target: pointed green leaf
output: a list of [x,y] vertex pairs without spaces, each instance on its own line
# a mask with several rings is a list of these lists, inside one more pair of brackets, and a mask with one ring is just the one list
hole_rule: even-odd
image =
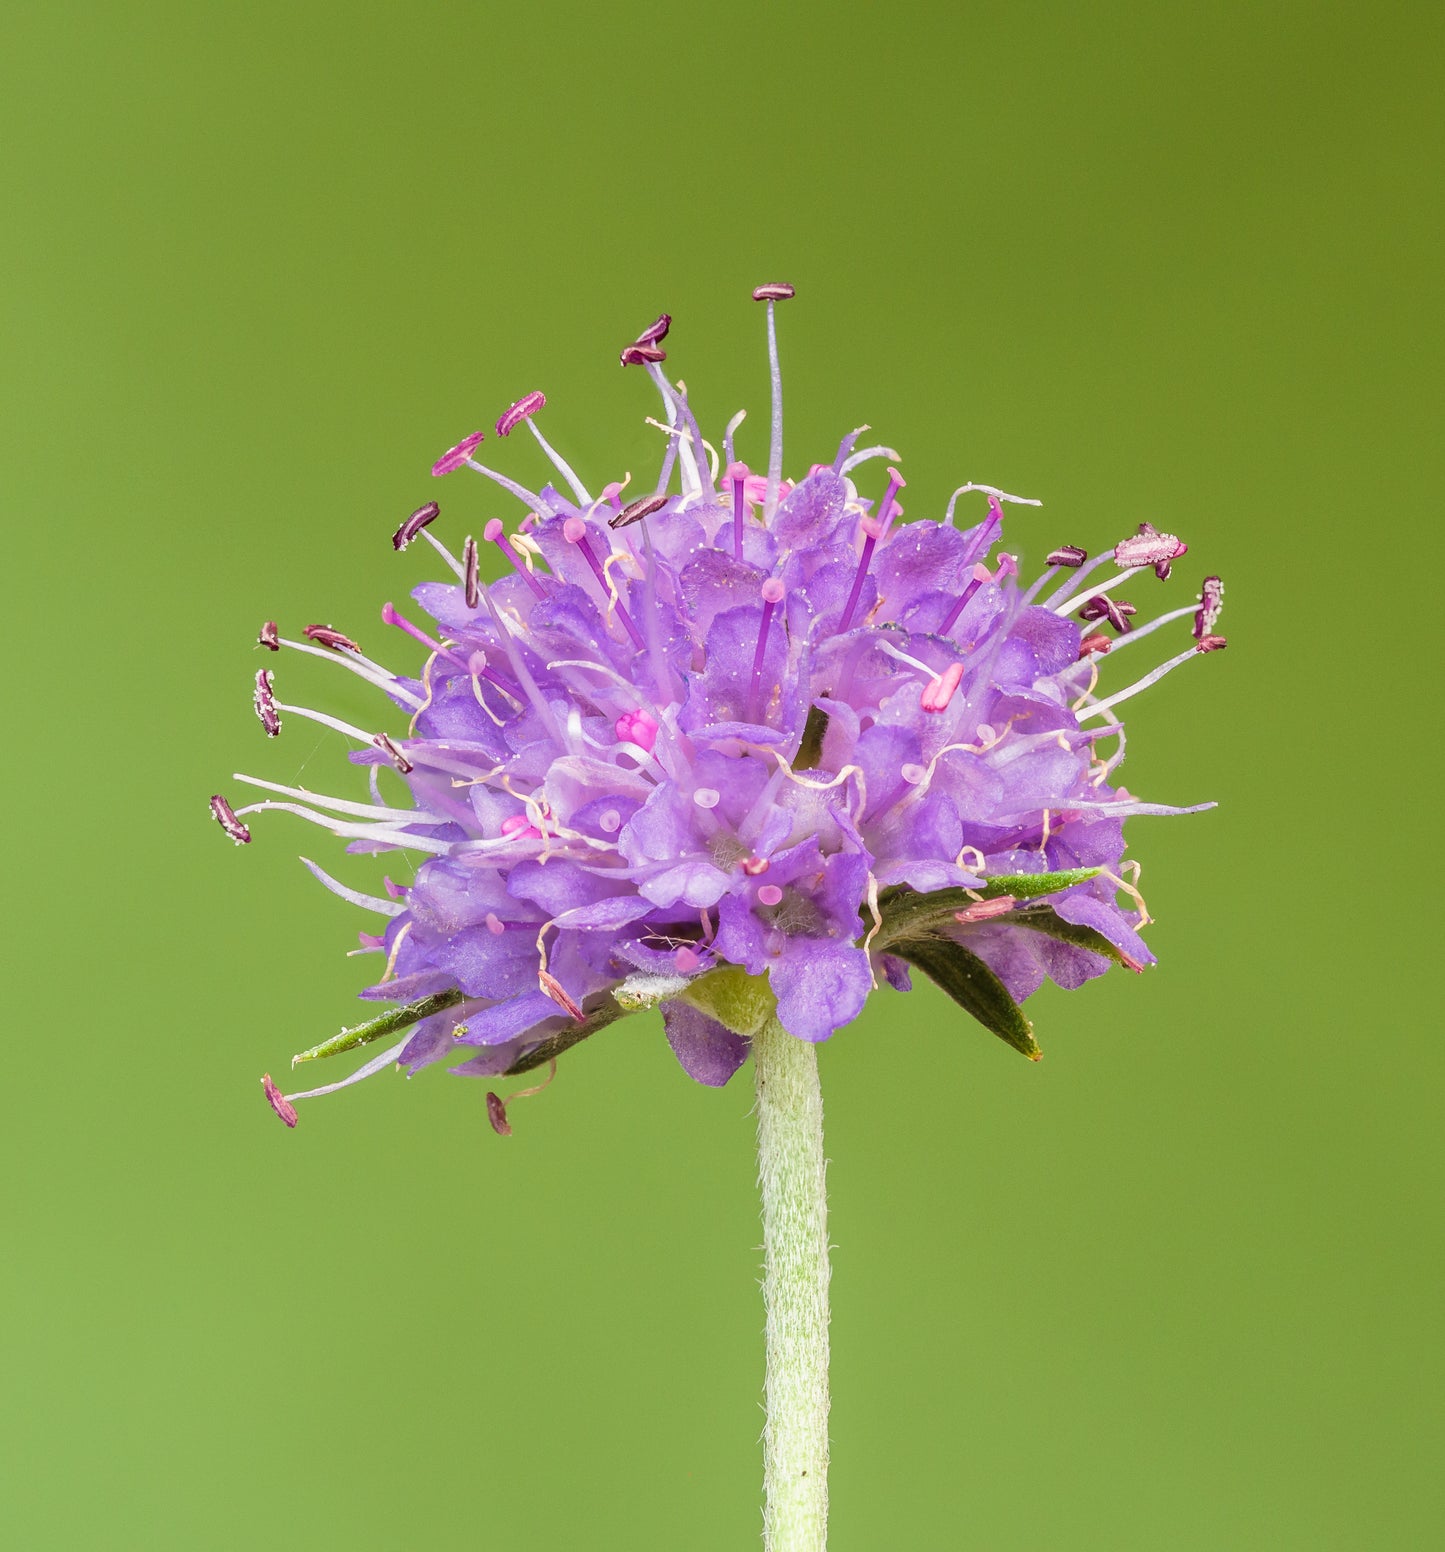
[[1041,905],[1010,913],[1006,920],[1010,926],[1021,926],[1107,958],[1138,973],[1142,971],[1142,966],[1095,929],[1063,920],[1051,906]]
[[427,1017],[456,1005],[465,999],[461,989],[450,988],[393,1009],[362,1025],[340,1031],[337,1035],[293,1057],[292,1066],[310,1060],[338,1054],[396,1033]]
[[1034,1038],[1032,1026],[997,975],[980,958],[951,940],[933,937],[896,941],[889,950],[926,974],[959,1005],[1002,1040],[1035,1062],[1043,1055]]
[[873,944],[874,948],[885,948],[898,939],[924,936],[934,929],[951,923],[954,913],[975,904],[978,899],[992,899],[1010,896],[1016,899],[1033,899],[1069,888],[1098,876],[1101,870],[1097,868],[1081,868],[1054,872],[995,875],[974,891],[956,887],[922,894],[901,885],[884,891],[879,902],[883,925]]

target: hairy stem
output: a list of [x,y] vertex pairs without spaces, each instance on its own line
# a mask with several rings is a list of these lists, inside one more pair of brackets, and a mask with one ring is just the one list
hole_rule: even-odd
[[766,1382],[764,1546],[767,1552],[822,1552],[826,1545],[828,1443],[829,1271],[822,1103],[815,1046],[793,1036],[771,1017],[752,1040],[757,1096],[759,1167],[765,1252]]

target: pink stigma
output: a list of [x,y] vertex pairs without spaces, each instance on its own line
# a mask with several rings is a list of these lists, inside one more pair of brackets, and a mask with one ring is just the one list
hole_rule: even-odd
[[741,560],[743,555],[743,543],[749,470],[746,464],[736,462],[729,465],[726,471],[726,478],[733,486],[733,558]]
[[485,541],[496,545],[514,569],[528,584],[537,599],[545,599],[546,594],[540,582],[528,567],[521,561],[510,541],[506,538],[501,520],[493,518],[484,525],[483,536]]
[[770,907],[778,905],[782,901],[783,891],[781,887],[771,884],[760,886],[757,892],[757,898],[762,905]]
[[614,730],[619,741],[633,743],[651,754],[657,738],[660,725],[647,711],[639,709],[625,714],[616,719]]

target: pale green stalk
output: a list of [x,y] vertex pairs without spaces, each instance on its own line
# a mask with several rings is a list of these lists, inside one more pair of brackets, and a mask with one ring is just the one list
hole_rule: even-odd
[[756,1078],[760,1185],[765,1249],[766,1382],[764,1546],[767,1552],[824,1552],[827,1530],[829,1279],[822,1103],[815,1046],[789,1033],[771,1016],[752,1038],[752,1055]]

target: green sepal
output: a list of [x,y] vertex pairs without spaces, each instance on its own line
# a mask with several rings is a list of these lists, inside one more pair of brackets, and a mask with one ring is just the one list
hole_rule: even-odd
[[798,751],[791,763],[793,771],[815,769],[821,761],[823,746],[829,723],[829,716],[819,707],[815,705],[810,707],[805,723]]
[[1095,929],[1063,920],[1051,906],[1041,905],[1010,913],[1004,920],[1011,926],[1021,926],[1107,958],[1138,973],[1143,967]]
[[423,1019],[452,1007],[465,1000],[465,994],[458,988],[450,988],[393,1009],[361,1025],[347,1029],[292,1058],[292,1066],[314,1059],[335,1055],[375,1041],[405,1029]]
[[[899,939],[921,937],[935,929],[950,925],[955,914],[982,900],[1010,896],[1021,901],[1055,893],[1093,879],[1103,871],[1098,868],[1081,868],[1054,872],[994,875],[976,889],[951,888],[922,894],[902,885],[884,891],[878,901],[883,924],[870,946],[881,950]],[[1012,923],[1018,919],[1017,912],[1006,919]]]
[[690,981],[679,999],[687,1002],[735,1033],[751,1038],[770,1020],[776,1016],[776,999],[766,976],[752,976],[739,966],[724,964]]
[[889,951],[924,973],[960,1006],[994,1034],[1034,1062],[1043,1055],[1034,1037],[1032,1026],[997,975],[980,958],[950,939],[927,937],[893,942]]
[[520,1075],[548,1063],[576,1045],[626,1015],[628,1011],[610,992],[605,994],[599,1005],[588,1014],[582,1023],[571,1023],[543,1041],[505,1070],[504,1076]]

